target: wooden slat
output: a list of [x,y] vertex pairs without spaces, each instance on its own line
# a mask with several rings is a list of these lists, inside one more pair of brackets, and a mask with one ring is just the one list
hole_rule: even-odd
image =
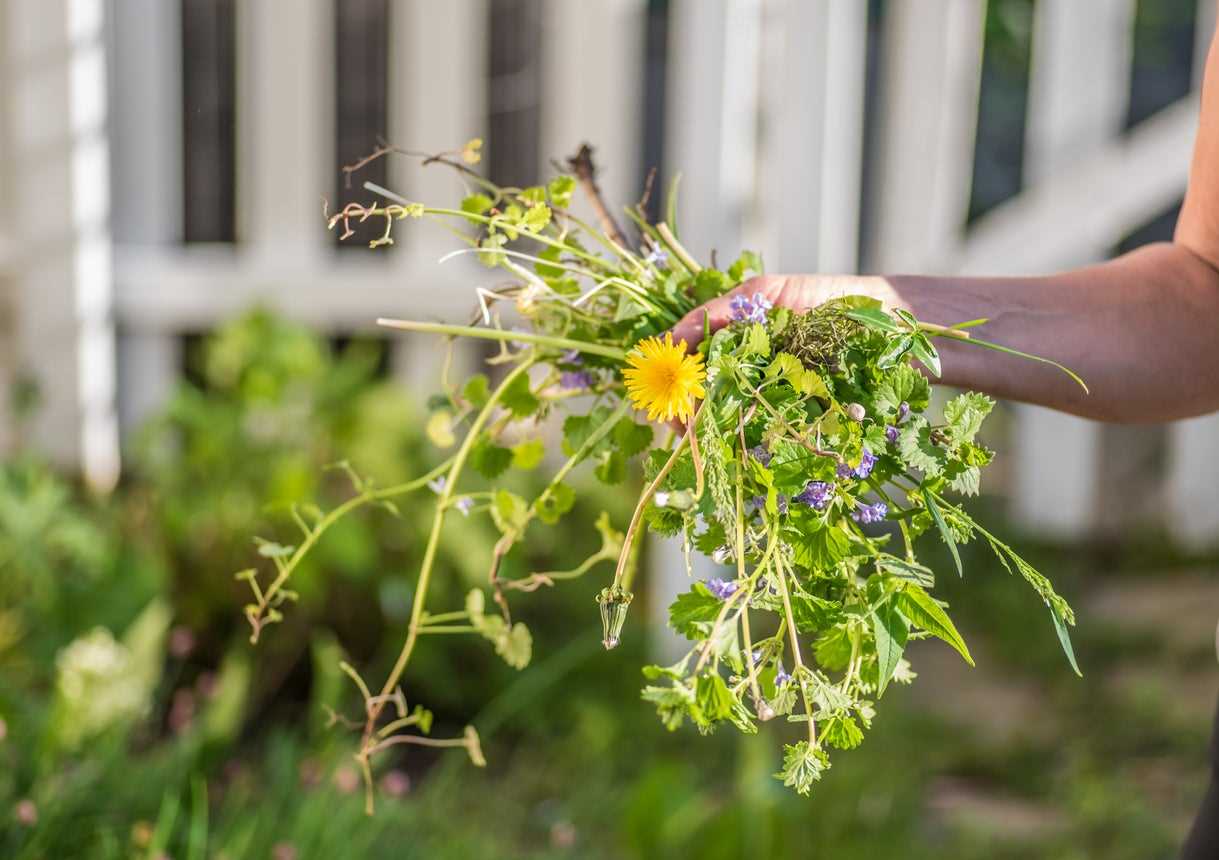
[[980,77],[984,5],[976,0],[942,0],[932,3],[890,3],[886,8],[884,27],[884,59],[878,146],[877,199],[871,266],[888,271],[929,271],[960,242],[969,202]]
[[237,219],[239,240],[248,245],[251,253],[272,256],[291,256],[299,260],[318,259],[331,243],[321,214],[321,190],[330,188],[339,165],[333,164],[333,11],[330,3],[287,0],[237,0]]
[[10,274],[14,288],[14,309],[20,366],[34,375],[41,389],[41,408],[33,417],[28,441],[64,465],[80,465],[87,481],[100,489],[112,486],[118,475],[118,439],[114,403],[114,343],[110,315],[112,290],[109,233],[109,160],[106,135],[106,74],[102,0],[49,0],[38,3],[5,4],[1,14],[8,89],[5,158],[9,209],[22,215],[11,223],[13,241]]
[[[572,3],[567,0],[546,0],[543,23],[543,84],[540,176],[552,175],[551,161],[562,163],[585,141],[592,145],[599,170],[598,181],[612,211],[621,223],[621,207],[638,199],[640,192],[640,164],[643,81],[647,0],[606,0],[591,4]],[[577,198],[576,215],[591,220],[593,212],[586,202]]]
[[[1026,178],[1050,190],[1095,158],[1121,130],[1127,105],[1134,4],[1129,0],[1043,0],[1035,7],[1026,149]],[[1101,435],[1099,424],[1033,407],[1017,407],[1014,439],[1013,512],[1024,526],[1063,537],[1084,534],[1097,523]],[[1061,267],[1099,260],[1117,240],[1075,233],[1073,243],[1061,246],[1062,256],[1050,265]],[[1027,266],[1030,256],[1022,249],[1011,248],[1005,266]],[[1042,236],[1053,232],[1049,222],[1039,226]],[[1148,212],[1145,200],[1139,211]]]
[[745,241],[754,202],[753,195],[756,173],[756,125],[762,4],[757,0],[673,0],[671,7],[666,162],[666,175],[682,174],[678,220],[683,243],[700,259],[708,260],[712,249],[717,249],[721,259],[735,254]]
[[764,196],[758,209],[765,220],[761,234],[763,255],[769,270],[793,272],[855,272],[857,265],[867,27],[867,5],[853,0],[784,0],[766,5],[763,63],[763,106],[767,132],[759,159]]

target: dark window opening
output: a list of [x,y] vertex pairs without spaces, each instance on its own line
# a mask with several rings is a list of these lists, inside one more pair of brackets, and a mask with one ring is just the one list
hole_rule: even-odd
[[235,237],[235,12],[233,0],[182,0],[183,122],[183,237],[185,242],[233,242]]
[[972,182],[968,221],[974,220],[1020,192],[1023,184],[1024,143],[1028,101],[1033,18],[1033,0],[987,0],[986,18]]
[[1192,85],[1197,6],[1198,0],[1139,0],[1136,13],[1130,87],[1130,96],[1125,127],[1130,128],[1189,93]]
[[858,260],[865,264],[871,257],[873,249],[869,226],[875,224],[877,199],[875,182],[880,145],[880,113],[883,109],[882,99],[883,61],[883,34],[886,0],[868,0],[867,29],[865,55],[864,114],[863,145],[860,184],[860,226],[858,244]]
[[[335,61],[336,173],[338,180],[336,209],[350,202],[367,202],[368,194],[362,190],[363,183],[369,180],[385,187],[388,179],[388,157],[383,157],[366,165],[350,176],[350,189],[340,167],[353,164],[371,153],[388,131],[388,55],[389,0],[343,0],[335,5]],[[384,226],[379,218],[364,223],[350,222],[354,235],[340,241],[341,230],[333,231],[340,248],[366,249],[368,243],[382,235]]]
[[667,189],[663,168],[666,139],[665,115],[666,109],[670,7],[668,0],[649,0],[646,13],[645,36],[645,64],[643,80],[642,167],[641,187],[654,168],[651,191],[646,204],[647,217],[652,223],[660,219]]
[[489,178],[500,185],[527,186],[538,182],[540,157],[541,21],[541,0],[492,0],[490,7],[489,52],[489,104],[487,158]]

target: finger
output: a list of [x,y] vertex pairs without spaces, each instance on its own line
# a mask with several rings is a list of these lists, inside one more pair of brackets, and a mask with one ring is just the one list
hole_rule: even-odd
[[731,291],[710,301],[686,314],[672,329],[675,342],[685,340],[688,349],[693,350],[703,340],[705,322],[712,333],[727,325],[731,320],[731,299],[743,288],[739,286]]

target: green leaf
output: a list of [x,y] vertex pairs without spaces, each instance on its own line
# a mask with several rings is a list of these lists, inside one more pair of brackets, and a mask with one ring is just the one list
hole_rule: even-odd
[[539,465],[545,455],[545,443],[540,439],[532,439],[523,441],[512,447],[512,467],[521,470],[531,470]]
[[500,399],[501,404],[511,411],[516,418],[526,417],[536,412],[541,403],[531,390],[528,375],[522,374],[513,379],[511,383],[503,390]]
[[793,745],[785,745],[783,769],[774,776],[782,781],[785,786],[793,788],[801,795],[806,796],[810,793],[813,783],[820,780],[823,774],[829,767],[829,758],[820,748],[811,748],[806,740]]
[[604,484],[614,486],[623,482],[626,477],[626,460],[620,451],[615,450],[607,453],[594,470],[595,477]]
[[688,639],[705,639],[705,633],[697,625],[714,623],[723,606],[723,602],[712,594],[702,582],[696,582],[689,591],[678,595],[669,608],[669,626]]
[[575,499],[575,493],[569,486],[563,483],[558,483],[552,487],[538,500],[537,509],[539,518],[546,524],[554,524],[573,507]]
[[[613,411],[606,407],[598,407],[586,416],[570,415],[564,421],[562,430],[563,434],[563,452],[569,457],[574,455],[594,433],[604,425],[610,418]],[[603,439],[589,451],[590,456],[608,448],[609,439]]]
[[919,360],[937,378],[941,376],[941,365],[938,352],[925,335],[919,334],[914,337],[910,350],[911,354]]
[[653,439],[653,428],[649,425],[638,424],[631,417],[624,417],[618,421],[613,430],[611,436],[614,448],[625,458],[629,459],[647,449]]
[[726,275],[718,270],[705,268],[694,277],[690,290],[690,295],[697,303],[701,304],[716,298],[729,290],[731,285]]
[[770,356],[770,340],[765,327],[759,323],[753,323],[748,328],[744,343],[744,353],[747,357],[751,355],[762,356]]
[[980,488],[981,470],[975,466],[967,466],[957,461],[949,464],[944,473],[944,477],[948,479],[950,489],[963,494],[973,496],[979,494]]
[[271,541],[256,537],[254,540],[258,547],[257,551],[260,556],[267,558],[281,558],[289,556],[295,551],[295,547],[290,545],[284,545]]
[[848,553],[850,545],[849,538],[843,530],[829,525],[804,534],[793,542],[794,558],[798,564],[818,570],[833,570]]
[[875,408],[886,418],[895,418],[902,402],[906,402],[911,410],[916,413],[926,409],[930,398],[930,386],[925,377],[908,364],[902,363],[887,373],[875,391]]
[[888,333],[898,333],[904,330],[897,324],[889,314],[875,307],[862,306],[850,309],[846,312],[846,316],[869,327]]
[[493,201],[488,195],[477,193],[465,197],[461,202],[461,211],[475,215],[483,215],[493,207]]
[[934,583],[934,575],[930,568],[916,562],[910,562],[888,554],[881,554],[876,560],[877,572],[888,573],[902,580],[924,587],[932,587]]
[[752,272],[756,274],[764,274],[764,268],[761,256],[754,251],[743,250],[737,260],[733,262],[727,271],[728,278],[734,283],[738,283],[743,280],[746,272]]
[[974,666],[974,661],[963,639],[942,606],[933,599],[924,589],[912,583],[908,583],[896,595],[897,606],[905,618],[912,624],[944,641],[953,647],[969,665]]
[[486,375],[479,373],[470,377],[465,384],[462,391],[462,396],[472,407],[481,408],[488,402],[490,396],[489,381]]
[[912,348],[915,338],[909,334],[892,340],[886,349],[876,359],[877,368],[887,368],[896,365]]
[[448,448],[455,444],[456,439],[452,429],[453,414],[447,410],[438,410],[430,415],[425,430],[426,434],[431,442],[439,448]]
[[843,625],[832,628],[817,639],[814,648],[814,655],[819,665],[829,671],[840,671],[846,668],[849,662],[852,651],[852,645],[849,630]]
[[513,453],[510,449],[496,445],[489,437],[483,436],[477,440],[470,450],[469,463],[479,474],[488,479],[495,479],[508,469],[513,460]]
[[560,175],[551,180],[547,187],[552,203],[559,208],[565,208],[570,205],[577,181],[570,175]]
[[503,634],[495,640],[495,650],[508,665],[519,670],[524,669],[530,662],[532,651],[532,639],[530,631],[522,622],[516,622],[509,631],[505,630]]
[[529,208],[522,219],[522,226],[527,229],[535,233],[541,232],[549,222],[551,217],[551,210],[543,203],[536,203]]
[[496,491],[491,508],[492,518],[502,533],[518,533],[528,522],[528,506],[524,499],[518,495],[507,490],[501,489]]
[[947,461],[947,452],[931,439],[931,428],[921,416],[903,425],[899,432],[898,450],[905,465],[910,469],[920,471],[928,477],[936,477],[941,474]]
[[944,420],[955,441],[972,443],[984,420],[994,407],[994,401],[985,395],[974,392],[966,392],[949,401],[944,408]]
[[827,600],[807,593],[793,593],[788,596],[798,631],[808,633],[815,633],[835,623],[840,615],[840,604],[834,601]]
[[959,576],[963,577],[963,567],[956,541],[946,523],[933,494],[924,487],[922,493],[926,506],[932,517],[944,541],[948,547],[953,558]]
[[1068,628],[1066,624],[1056,611],[1051,607],[1050,612],[1061,646],[1073,670],[1077,676],[1082,677],[1082,673],[1078,665],[1072,646]]
[[719,674],[711,674],[699,677],[696,690],[696,702],[705,720],[709,722],[714,722],[727,719],[731,716],[733,705],[735,701],[725,682]]
[[821,726],[821,738],[823,742],[842,750],[849,750],[858,747],[863,739],[863,733],[851,716],[836,716],[824,721]]
[[878,679],[877,698],[881,697],[896,668],[904,650],[908,636],[908,626],[906,620],[900,613],[892,600],[888,600],[871,614],[872,625],[878,662]]

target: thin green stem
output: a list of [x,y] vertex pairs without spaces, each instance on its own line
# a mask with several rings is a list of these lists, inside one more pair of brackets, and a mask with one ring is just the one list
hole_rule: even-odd
[[[429,585],[439,545],[446,509],[470,452],[482,429],[505,392],[516,380],[527,372],[534,362],[533,358],[527,358],[511,371],[491,394],[486,404],[476,418],[452,461],[433,519],[433,523],[422,561],[408,626],[407,638],[399,655],[381,690],[382,700],[395,689],[412,655],[421,627]],[[370,710],[365,735],[370,736],[383,706],[380,702]]]
[[395,319],[379,318],[377,324],[384,327],[409,331],[455,336],[461,336],[502,341],[515,341],[566,350],[569,349],[624,361],[627,354],[624,350],[611,346],[566,338],[523,332],[459,325]]
[[[798,670],[802,670],[804,666],[800,650],[797,628],[795,622],[786,581],[787,577],[785,566],[780,558],[778,565],[778,581],[793,652],[793,661]],[[815,748],[817,744],[815,724],[812,710],[808,695],[806,682],[801,671],[797,672],[803,702],[808,720],[809,747]]]

